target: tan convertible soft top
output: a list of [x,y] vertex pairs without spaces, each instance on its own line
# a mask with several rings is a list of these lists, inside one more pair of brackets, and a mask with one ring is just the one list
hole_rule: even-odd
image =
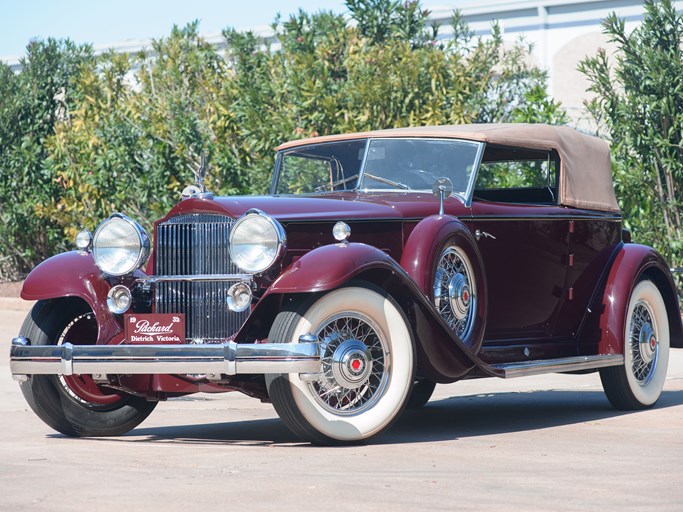
[[470,125],[433,126],[384,130],[318,137],[293,141],[281,145],[278,150],[287,149],[307,144],[372,137],[428,137],[453,138],[478,141],[499,145],[544,150],[556,150],[560,156],[560,204],[573,207],[604,211],[616,212],[620,211],[614,192],[611,174],[611,163],[609,146],[606,142],[598,138],[582,134],[568,127],[539,124],[468,124]]

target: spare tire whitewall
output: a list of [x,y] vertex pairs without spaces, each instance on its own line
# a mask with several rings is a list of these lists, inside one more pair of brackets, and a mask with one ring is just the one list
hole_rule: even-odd
[[328,292],[310,305],[304,304],[292,311],[279,313],[269,335],[269,342],[296,342],[302,334],[311,333],[318,337],[321,344],[322,370],[317,378],[304,380],[297,374],[266,376],[270,395],[277,412],[294,433],[307,440],[320,444],[327,444],[364,441],[378,435],[389,427],[403,409],[409,396],[414,378],[415,358],[413,340],[404,314],[392,298],[370,285],[347,287]]

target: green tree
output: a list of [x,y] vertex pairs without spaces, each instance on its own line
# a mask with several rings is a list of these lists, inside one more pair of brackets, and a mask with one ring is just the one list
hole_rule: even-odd
[[199,34],[198,23],[173,28],[169,36],[153,42],[151,50],[135,55],[108,53],[94,58],[89,48],[52,40],[32,44],[19,74],[0,65],[0,244],[0,278],[18,277],[47,256],[68,247],[80,228],[92,229],[115,210],[127,213],[151,230],[151,222],[163,215],[176,202],[183,187],[192,182],[203,154],[209,161],[208,189],[221,194],[265,193],[269,183],[276,147],[287,139],[402,126],[507,121],[564,123],[564,111],[546,93],[546,73],[527,64],[530,47],[522,43],[506,47],[495,24],[492,38],[474,37],[457,12],[453,19],[454,40],[439,40],[437,27],[427,27],[427,13],[418,3],[392,0],[348,0],[353,22],[327,11],[310,14],[302,11],[284,21],[275,20],[276,43],[272,45],[251,33],[225,29],[226,52],[206,42]]
[[612,14],[603,21],[604,32],[617,47],[617,52],[611,58],[603,48],[595,56],[584,59],[579,68],[591,82],[590,91],[595,92],[595,98],[587,103],[587,108],[599,125],[599,131],[611,139],[615,188],[628,226],[633,230],[634,240],[657,247],[672,263],[679,264],[683,253],[681,198],[683,191],[683,46],[683,20],[671,0],[648,0],[644,2],[645,16],[641,25],[629,34],[626,30],[624,20]]
[[21,60],[22,71],[15,75],[5,64],[0,64],[0,244],[2,248],[0,255],[0,277],[15,278],[30,270],[34,265],[63,246],[64,235],[57,219],[36,215],[36,208],[42,208],[63,194],[65,186],[48,166],[49,156],[48,141],[54,134],[56,125],[67,121],[67,99],[71,93],[72,80],[84,64],[92,60],[90,46],[78,46],[70,42],[49,39],[45,41],[33,41],[28,45],[26,57]]
[[[561,124],[567,121],[564,111],[546,92],[547,78],[546,72],[527,63],[531,47],[521,41],[513,45],[505,45],[496,24],[490,37],[475,37],[456,11],[452,21],[455,39],[439,41],[437,29],[425,30],[428,12],[420,9],[418,2],[398,2],[390,0],[356,0],[347,4],[357,25],[352,26],[341,16],[326,12],[311,14],[300,12],[284,22],[274,24],[278,46],[275,50],[254,34],[225,30],[230,67],[235,70],[233,103],[226,106],[236,117],[244,145],[252,150],[249,161],[240,160],[261,187],[272,168],[275,147],[287,139],[354,131],[420,125],[431,125],[476,122],[545,122]],[[400,20],[412,20],[409,35]]]

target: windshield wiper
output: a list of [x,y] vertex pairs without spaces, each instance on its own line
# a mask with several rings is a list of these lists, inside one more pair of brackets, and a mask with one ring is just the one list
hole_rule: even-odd
[[[363,175],[364,178],[367,177],[376,181],[392,186],[405,190],[410,190],[410,187],[400,182],[392,180],[365,172]],[[334,190],[335,187],[349,182],[359,177],[359,174],[355,174],[349,177],[335,181],[329,185],[330,190]],[[324,191],[328,189],[328,185],[327,184],[323,186],[316,187],[315,191],[320,192]]]
[[[331,192],[336,186],[341,185],[358,178],[359,174],[355,174],[351,176],[332,182],[329,186]],[[321,192],[327,190],[328,184],[316,187],[315,192]]]
[[362,177],[367,177],[379,182],[393,186],[405,190],[409,190],[410,187],[400,182],[395,181],[382,177],[378,176],[365,172]]

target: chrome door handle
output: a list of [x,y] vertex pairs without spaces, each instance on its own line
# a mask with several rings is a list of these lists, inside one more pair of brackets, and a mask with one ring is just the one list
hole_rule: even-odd
[[486,238],[490,238],[494,240],[496,239],[496,237],[484,231],[477,229],[475,232],[475,236],[478,242],[480,240],[482,236]]

